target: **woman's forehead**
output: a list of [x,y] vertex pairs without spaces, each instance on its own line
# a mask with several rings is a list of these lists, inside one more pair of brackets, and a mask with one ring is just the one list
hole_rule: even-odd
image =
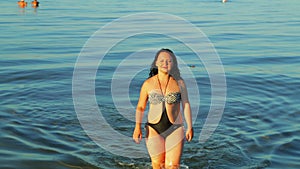
[[158,55],[158,59],[172,59],[171,55],[167,52],[162,52]]

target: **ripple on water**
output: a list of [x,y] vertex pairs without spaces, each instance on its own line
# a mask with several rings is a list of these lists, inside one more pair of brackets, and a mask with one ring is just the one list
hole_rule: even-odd
[[[228,141],[231,145],[238,148],[242,153],[251,158],[252,163],[244,164],[250,168],[255,168],[276,167],[285,166],[290,161],[290,168],[297,168],[294,156],[298,156],[300,155],[294,152],[299,152],[299,148],[295,146],[299,141],[295,135],[299,135],[299,126],[297,122],[298,107],[296,106],[299,101],[294,99],[297,94],[296,86],[299,86],[299,81],[288,76],[274,75],[231,75],[227,76],[228,80],[228,93],[226,108],[223,117],[222,123],[218,131],[222,134],[227,135]],[[284,155],[286,157],[282,159],[279,157]]]
[[[76,124],[72,123],[66,123],[71,120],[59,121],[55,123],[50,121],[57,121],[58,118],[51,117],[50,113],[42,118],[34,118],[33,113],[33,109],[28,110],[26,109],[20,109],[16,110],[11,108],[4,108],[2,107],[0,111],[1,118],[0,121],[1,133],[0,137],[1,141],[0,145],[4,148],[0,152],[2,159],[6,162],[1,164],[1,167],[6,168],[15,168],[15,166],[22,166],[22,168],[34,169],[35,168],[76,168],[97,168],[94,166],[89,164],[83,160],[84,155],[81,151],[87,151],[92,152],[92,148],[84,146],[82,146],[82,142],[86,137],[79,128],[73,127],[78,125],[78,121]],[[35,113],[39,114],[39,109]],[[60,118],[65,117],[63,114]]]
[[[279,167],[286,168],[300,168],[300,164],[299,159],[300,155],[299,144],[300,146],[300,141],[299,137],[296,139],[286,139],[285,142],[277,146],[274,150],[272,154],[272,166],[276,166],[276,168],[281,168]],[[300,135],[300,131],[296,132],[294,134]]]

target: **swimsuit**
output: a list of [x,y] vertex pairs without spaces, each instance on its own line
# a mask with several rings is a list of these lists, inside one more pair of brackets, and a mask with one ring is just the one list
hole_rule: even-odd
[[149,94],[149,98],[148,99],[150,104],[158,104],[165,101],[169,104],[174,104],[178,102],[180,102],[181,98],[181,93],[179,92],[168,93],[166,96],[162,96],[164,95],[157,93],[153,92]]
[[[182,127],[184,125],[182,124],[172,124],[169,119],[166,110],[166,108],[164,108],[162,115],[158,123],[155,123],[155,124],[147,122],[146,125],[151,127],[159,134],[163,137],[165,138],[178,128]],[[163,102],[167,102],[169,104],[174,104],[180,102],[181,98],[181,96],[180,92],[173,92],[175,93],[170,93],[165,96],[162,95],[157,93],[150,93],[149,96],[149,103],[152,104],[159,104]]]

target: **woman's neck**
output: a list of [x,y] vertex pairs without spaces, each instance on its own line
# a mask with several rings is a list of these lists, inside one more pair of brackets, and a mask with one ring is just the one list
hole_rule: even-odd
[[169,74],[167,73],[160,73],[160,71],[157,75],[160,81],[162,82],[166,82],[169,78]]

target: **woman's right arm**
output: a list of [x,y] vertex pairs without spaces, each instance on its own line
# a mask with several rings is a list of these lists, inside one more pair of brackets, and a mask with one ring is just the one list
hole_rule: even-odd
[[140,93],[140,95],[138,103],[136,109],[135,124],[135,128],[133,134],[133,138],[136,143],[139,144],[142,139],[142,131],[141,126],[143,119],[144,112],[146,108],[148,97],[147,86],[146,82],[145,82],[142,87]]

